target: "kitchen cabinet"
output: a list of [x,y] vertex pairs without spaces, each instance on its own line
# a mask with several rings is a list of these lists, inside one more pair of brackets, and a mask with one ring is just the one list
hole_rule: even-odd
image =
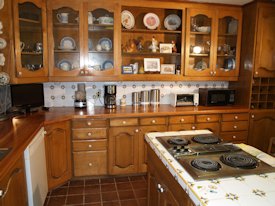
[[152,149],[148,145],[148,206],[167,206],[171,205],[176,206],[192,206],[194,205],[188,196],[183,189],[176,181],[163,164],[158,158]]
[[74,176],[102,175],[106,175],[107,173],[107,120],[103,119],[74,119],[72,122],[72,134],[73,156],[73,160]]
[[44,0],[14,0],[13,8],[14,20],[15,61],[16,67],[16,77],[18,78],[18,82],[22,82],[22,83],[30,81],[35,82],[47,81],[48,75],[48,46],[46,28],[47,28],[46,11],[46,4]]
[[24,160],[22,155],[11,168],[0,181],[0,206],[15,206],[19,205],[26,206],[28,205],[27,194],[27,189],[25,175],[25,173]]
[[70,121],[62,121],[64,122],[59,122],[51,124],[45,126],[45,144],[46,154],[47,166],[48,186],[50,190],[62,184],[68,180],[72,177],[71,142],[71,138]]
[[251,111],[250,115],[249,126],[249,131],[248,144],[253,146],[265,152],[267,152],[269,143],[271,137],[275,137],[275,111],[261,110],[254,110],[256,111]]

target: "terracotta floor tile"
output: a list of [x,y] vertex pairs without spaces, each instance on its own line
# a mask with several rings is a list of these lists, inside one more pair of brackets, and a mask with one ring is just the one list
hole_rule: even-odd
[[128,182],[124,182],[120,183],[117,183],[116,185],[118,190],[131,190],[132,189],[132,185]]
[[77,187],[77,186],[73,187],[69,187],[68,192],[69,195],[76,194],[83,194],[84,192],[84,187],[82,186],[78,187],[80,186]]
[[109,202],[103,202],[103,206],[120,206],[120,205],[119,201],[113,201]]
[[99,183],[99,179],[86,179],[85,182],[85,186],[90,185],[100,184]]
[[84,180],[71,180],[69,184],[70,188],[72,186],[84,186]]
[[103,184],[107,184],[114,183],[114,181],[115,183],[114,178],[102,178],[101,180],[100,178],[100,183]]
[[94,193],[100,193],[100,185],[87,185],[89,186],[85,186],[84,191],[85,194]]
[[129,178],[127,177],[116,177],[115,180],[117,182],[129,182]]
[[137,198],[146,198],[147,196],[147,189],[142,189],[140,190],[134,190],[135,196]]
[[128,178],[131,180],[129,181],[145,181],[145,180],[144,176],[132,176]]
[[69,195],[71,196],[67,196],[66,204],[70,205],[73,204],[83,204],[84,202],[84,196],[82,195]]
[[138,182],[140,181],[136,182],[131,182],[132,185],[135,190],[138,189],[146,189],[147,188],[147,184],[144,180],[144,182]]
[[138,206],[138,204],[136,200],[123,200],[125,201],[121,201],[121,206]]
[[88,203],[97,203],[101,202],[101,196],[98,192],[98,194],[85,194],[85,201],[83,202]]
[[101,193],[102,195],[102,201],[105,202],[118,200],[118,196],[116,191],[114,192]]
[[69,185],[69,181],[67,181],[67,182],[60,186],[61,187],[68,187]]
[[101,186],[101,192],[114,191],[116,190],[116,188],[115,184],[104,184],[102,185]]
[[67,195],[68,189],[68,187],[61,187],[57,188],[52,191],[51,190],[50,196],[58,196],[62,195],[64,195],[62,196]]
[[66,196],[59,196],[57,197],[50,197],[48,204],[48,206],[60,206],[65,204]]
[[147,199],[146,198],[144,199],[138,199],[139,206],[147,206]]
[[134,199],[135,198],[134,194],[132,190],[124,190],[126,191],[121,191],[117,192],[119,193],[119,199],[121,200],[125,200]]

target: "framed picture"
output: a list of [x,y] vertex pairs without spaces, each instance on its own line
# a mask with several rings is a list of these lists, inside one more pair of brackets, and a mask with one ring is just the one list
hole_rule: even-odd
[[158,58],[144,58],[144,72],[160,72],[160,59]]
[[161,64],[161,72],[159,73],[164,74],[175,74],[175,64]]
[[172,53],[172,49],[173,45],[170,43],[161,43],[159,44],[160,52],[161,53]]
[[122,74],[133,74],[134,72],[133,71],[133,67],[131,66],[122,66]]

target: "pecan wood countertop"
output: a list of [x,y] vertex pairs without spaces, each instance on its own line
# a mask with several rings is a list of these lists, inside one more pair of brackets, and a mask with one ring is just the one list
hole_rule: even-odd
[[82,109],[76,109],[73,107],[58,107],[50,108],[49,111],[42,111],[30,114],[18,116],[6,121],[0,122],[0,148],[4,148],[7,147],[12,149],[0,162],[0,179],[17,160],[21,156],[25,149],[43,125],[45,125],[57,122],[68,120],[75,118],[99,118],[134,117],[159,116],[182,115],[217,113],[228,113],[249,112],[248,108],[236,106],[212,107],[173,107],[169,105],[161,105],[157,107],[150,106],[144,107],[143,106],[137,107],[128,106],[124,107],[119,107],[115,109],[106,109],[100,105],[92,108]]

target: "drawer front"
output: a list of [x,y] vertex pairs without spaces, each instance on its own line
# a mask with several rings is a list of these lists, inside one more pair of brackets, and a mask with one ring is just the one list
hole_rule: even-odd
[[149,118],[141,118],[140,121],[140,125],[165,125],[166,123],[166,118],[164,117],[159,117],[153,118],[155,117],[151,117]]
[[199,123],[195,125],[195,129],[198,130],[209,130],[215,134],[218,135],[220,131],[219,132],[220,126],[221,125],[217,122],[210,122],[208,123]]
[[104,127],[108,126],[108,120],[104,119],[73,119],[72,123],[72,127],[75,128],[93,128]]
[[241,131],[239,132],[224,132],[220,133],[220,137],[225,141],[233,142],[240,141],[246,142],[247,140],[248,135],[248,131]]
[[211,122],[218,122],[220,120],[220,116],[215,114],[216,115],[198,115],[196,116],[196,120],[198,123]]
[[107,173],[107,160],[106,151],[98,151],[96,152],[75,152],[73,153],[74,165],[74,175],[77,176],[99,175],[106,175]]
[[221,129],[222,132],[227,131],[235,131],[248,130],[248,125],[249,127],[248,121],[239,121],[235,122],[222,122]]
[[110,126],[131,126],[138,125],[138,118],[121,118],[119,119],[111,119],[110,122]]
[[88,139],[107,138],[107,129],[105,128],[91,128],[89,129],[73,129],[73,139]]
[[181,124],[190,123],[194,123],[195,121],[195,116],[191,115],[187,115],[189,116],[171,116],[169,119],[169,124]]
[[233,113],[231,114],[222,114],[222,121],[248,121],[249,119],[249,114],[247,113]]
[[107,140],[105,139],[101,139],[103,140],[91,140],[77,141],[73,141],[73,151],[94,151],[103,150],[107,150]]
[[196,128],[194,124],[172,124],[174,125],[169,125],[168,130],[171,131],[180,131],[191,130],[195,130]]

